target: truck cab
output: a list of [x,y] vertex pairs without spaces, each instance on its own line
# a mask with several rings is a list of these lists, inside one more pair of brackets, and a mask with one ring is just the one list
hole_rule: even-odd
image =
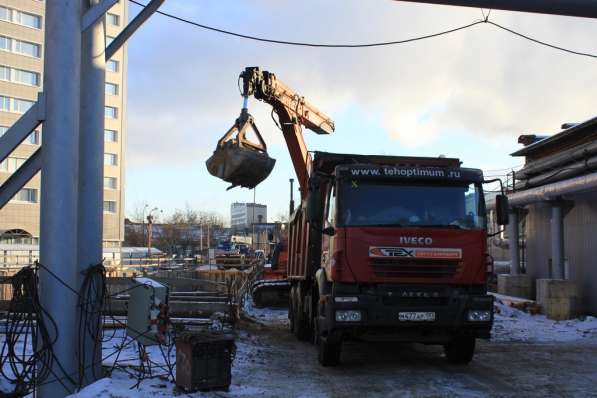
[[377,339],[443,344],[448,361],[456,363],[468,363],[473,357],[476,338],[489,338],[493,319],[493,296],[487,295],[486,284],[489,265],[486,244],[486,227],[482,172],[476,169],[462,168],[458,159],[438,158],[417,158],[330,154],[317,152],[315,156],[309,196],[291,220],[291,240],[289,276],[292,281],[290,312],[291,324],[297,337],[312,339],[319,345],[319,361],[324,365],[335,365],[339,361],[342,341],[348,338]]

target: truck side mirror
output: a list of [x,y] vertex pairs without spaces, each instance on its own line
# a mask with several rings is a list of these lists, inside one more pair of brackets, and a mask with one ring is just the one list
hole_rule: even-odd
[[495,201],[496,217],[497,224],[503,226],[508,225],[509,221],[509,217],[508,212],[509,209],[508,198],[506,195],[501,195],[496,195]]

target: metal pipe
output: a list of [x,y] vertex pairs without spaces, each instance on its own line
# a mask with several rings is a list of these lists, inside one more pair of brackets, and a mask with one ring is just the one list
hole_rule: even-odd
[[597,168],[597,156],[593,156],[587,159],[570,164],[563,165],[558,169],[545,172],[540,175],[530,178],[522,182],[516,184],[517,189],[523,189],[529,187],[538,186],[550,182],[567,179],[573,176],[581,174],[589,170],[593,170]]
[[591,18],[597,18],[597,2],[593,0],[400,0],[411,2],[446,5],[493,9],[526,12],[580,17]]
[[290,185],[290,195],[289,214],[289,219],[292,214],[293,214],[295,205],[293,197],[293,187],[294,179],[292,178],[289,179]]
[[574,148],[562,151],[556,155],[547,158],[532,162],[516,172],[516,180],[523,180],[533,178],[533,176],[554,168],[568,164],[574,161],[581,160],[597,154],[597,142],[594,142],[580,148]]
[[[102,262],[103,212],[104,136],[105,76],[105,28],[103,20],[99,20],[83,32],[81,48],[81,77],[80,120],[81,132],[79,140],[78,216],[78,243],[77,264],[81,276],[88,267]],[[85,371],[82,377],[83,386],[94,382],[101,373],[101,343],[85,331],[82,344]],[[89,319],[90,328],[101,328],[101,318],[99,312]],[[83,12],[96,7],[100,0],[84,0]],[[91,356],[95,351],[96,357]]]
[[597,172],[553,183],[538,187],[512,193],[508,195],[509,202],[510,206],[521,206],[532,203],[555,199],[560,196],[568,194],[573,194],[592,190],[597,188]]
[[510,265],[510,275],[520,275],[519,243],[519,237],[518,216],[518,212],[516,208],[511,208],[509,214],[509,222],[507,226],[508,240],[509,247]]
[[[60,331],[49,330],[55,356],[49,378],[39,388],[39,396],[50,398],[62,397],[75,393],[75,386],[65,375],[76,378],[77,372],[76,348],[77,334],[77,296],[62,286],[63,282],[74,289],[79,290],[79,278],[77,266],[77,196],[79,160],[78,153],[79,149],[81,46],[81,0],[76,0],[47,1],[46,8],[44,83],[46,103],[42,157],[40,227],[40,262],[53,272],[55,276],[41,269],[40,274],[40,301],[46,310],[45,317],[50,318],[58,325]],[[50,319],[46,319],[47,325],[51,324]]]
[[563,231],[564,227],[563,222],[562,205],[559,203],[554,203],[552,206],[551,231],[551,249],[552,259],[553,279],[564,279],[564,240]]
[[21,142],[43,121],[45,102],[43,93],[38,93],[38,101],[10,127],[0,138],[0,162],[1,162],[12,153]]

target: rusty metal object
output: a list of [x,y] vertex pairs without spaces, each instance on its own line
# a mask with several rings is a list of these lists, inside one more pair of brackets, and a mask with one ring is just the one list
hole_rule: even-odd
[[235,353],[234,337],[225,334],[205,332],[195,333],[184,333],[176,338],[176,383],[178,387],[189,392],[199,390],[204,391],[214,389],[228,389],[231,382],[231,368]]
[[[205,163],[210,174],[232,184],[228,189],[238,186],[253,188],[269,176],[275,164],[275,159],[268,156],[266,145],[251,115],[243,108],[240,116],[235,123],[218,142],[217,146],[213,154]],[[246,135],[249,130],[253,131],[259,142],[255,143],[248,140]]]

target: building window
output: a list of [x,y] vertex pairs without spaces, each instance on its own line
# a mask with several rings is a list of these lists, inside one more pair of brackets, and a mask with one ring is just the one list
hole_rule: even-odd
[[16,171],[26,160],[26,158],[9,157],[0,163],[0,171],[2,171],[12,173]]
[[14,82],[34,86],[40,86],[39,79],[39,73],[18,69],[12,69],[11,74],[13,83]]
[[10,102],[11,102],[9,97],[1,96],[0,97],[0,111],[10,112]]
[[104,201],[103,208],[104,208],[104,212],[112,213],[116,213],[116,202],[114,201]]
[[118,163],[117,155],[115,154],[109,153],[105,153],[104,156],[104,164],[107,165],[116,166]]
[[105,130],[104,131],[104,137],[105,141],[110,142],[117,142],[118,140],[118,135],[117,131],[113,130],[109,130],[107,129]]
[[117,189],[117,178],[113,177],[104,177],[104,188],[107,189],[113,189],[113,190]]
[[38,191],[37,189],[27,188],[23,188],[15,195],[14,200],[20,202],[37,203],[38,201]]
[[33,86],[39,86],[40,84],[39,73],[29,71],[25,70],[8,67],[9,66],[0,65],[0,80],[1,80]]
[[28,136],[24,142],[24,143],[32,145],[39,145],[40,143],[40,135],[39,131],[35,130]]
[[105,116],[106,118],[115,119],[118,117],[118,112],[117,108],[109,106],[105,106]]
[[20,11],[0,6],[0,20],[17,24],[37,29],[41,29],[41,16]]
[[14,49],[13,48],[13,52],[23,55],[25,55],[33,57],[40,58],[41,51],[40,49],[40,45],[33,43],[25,41],[17,40],[12,40]]
[[25,113],[30,107],[34,105],[34,102],[32,101],[22,99],[0,96],[0,111],[12,112],[19,113]]
[[7,51],[12,51],[12,39],[8,38],[4,36],[0,36],[0,49]]
[[5,66],[1,66],[0,64],[0,80],[10,81],[11,80],[10,73],[10,68]]
[[119,26],[120,24],[120,17],[117,15],[111,13],[107,13],[106,18],[108,24],[115,26]]
[[24,113],[31,108],[34,104],[34,102],[32,101],[15,98],[13,98],[13,111],[17,113]]
[[[106,63],[106,70],[110,72],[118,72],[119,70],[119,62],[115,60],[108,60]],[[0,44],[1,46],[1,42]]]
[[110,95],[118,95],[118,85],[113,83],[110,83],[106,82],[105,85],[105,94]]

